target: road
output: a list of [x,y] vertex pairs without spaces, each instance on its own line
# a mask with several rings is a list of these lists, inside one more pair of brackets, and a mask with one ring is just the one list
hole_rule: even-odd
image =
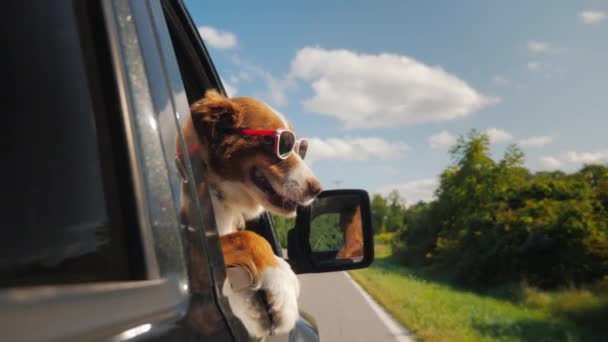
[[363,292],[345,272],[334,272],[336,273],[308,274],[299,276],[302,287],[300,298],[300,308],[309,313],[316,319],[320,332],[321,341],[343,341],[404,342],[413,340],[403,328],[393,320]]

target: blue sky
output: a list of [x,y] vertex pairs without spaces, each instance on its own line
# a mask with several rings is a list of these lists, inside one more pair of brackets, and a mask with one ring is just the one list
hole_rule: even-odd
[[437,176],[450,161],[446,150],[456,137],[472,128],[489,132],[493,156],[499,158],[508,144],[517,143],[526,152],[526,165],[534,170],[575,170],[586,162],[608,162],[608,145],[606,130],[608,124],[608,2],[601,0],[564,1],[560,0],[491,2],[487,1],[362,1],[252,2],[248,1],[208,2],[188,0],[187,5],[210,51],[230,95],[258,97],[280,111],[296,126],[298,136],[311,137],[310,163],[326,188],[364,188],[373,193],[398,189],[408,203],[429,198],[436,186]]

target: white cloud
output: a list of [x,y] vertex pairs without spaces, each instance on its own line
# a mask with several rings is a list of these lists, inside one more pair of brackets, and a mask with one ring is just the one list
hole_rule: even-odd
[[239,80],[246,81],[250,81],[251,79],[251,75],[246,71],[240,71],[238,76]]
[[513,137],[511,134],[504,130],[496,128],[488,128],[484,133],[488,136],[491,143],[500,143],[509,141],[513,139]]
[[341,160],[364,161],[372,159],[392,160],[402,158],[409,149],[408,145],[400,142],[397,143],[388,141],[377,137],[359,137],[357,138],[329,138],[325,139],[319,138],[313,138],[309,139],[309,149],[306,159],[311,162],[319,160]]
[[540,53],[545,52],[549,49],[549,45],[547,43],[539,41],[531,40],[529,40],[527,46],[529,51],[535,53]]
[[599,163],[608,161],[608,151],[583,152],[574,151],[570,151],[566,153],[564,158],[567,162],[579,164],[584,164]]
[[241,69],[238,75],[239,80],[240,79],[249,81],[255,78],[262,77],[267,73],[263,68],[256,64],[252,63],[246,59],[242,58],[239,54],[235,53],[231,55],[230,60],[233,64]]
[[531,136],[531,137],[520,139],[517,143],[523,147],[542,147],[546,145],[551,143],[553,140],[553,138],[549,136]]
[[429,137],[429,144],[431,148],[435,149],[449,147],[453,145],[457,142],[457,136],[454,135],[445,130],[438,133]]
[[225,90],[228,97],[234,97],[238,93],[238,89],[236,85],[237,83],[238,85],[238,79],[235,83],[235,81],[232,76],[231,78],[230,76],[230,82],[228,82],[221,77],[220,78],[221,82],[223,85]]
[[229,84],[231,83],[224,82],[223,84],[225,89],[228,96],[228,97],[232,97],[236,96],[238,92],[238,88],[236,86]]
[[540,158],[540,162],[543,167],[551,169],[563,168],[572,170],[581,167],[585,164],[608,163],[608,148],[603,150],[589,151],[575,151],[573,150],[565,152],[555,156],[544,156]]
[[552,170],[560,168],[562,166],[562,162],[558,159],[554,157],[550,156],[544,156],[540,158],[541,165],[545,168],[548,169],[552,169]]
[[280,79],[276,78],[269,72],[260,66],[245,59],[241,58],[238,54],[234,54],[231,58],[232,63],[241,69],[239,73],[234,78],[240,82],[250,82],[254,80],[262,80],[266,85],[265,89],[261,89],[260,93],[252,95],[258,97],[262,100],[277,106],[283,106],[287,104],[288,100],[285,91],[293,85],[293,79],[289,78]]
[[205,43],[212,47],[219,49],[230,49],[236,47],[237,43],[237,36],[230,32],[221,31],[215,28],[208,26],[199,26],[198,30]]
[[527,67],[529,70],[534,72],[540,70],[542,66],[543,65],[539,62],[533,61],[527,63]]
[[579,18],[583,23],[588,24],[596,24],[606,19],[608,16],[607,12],[594,10],[588,10],[579,13]]
[[414,204],[421,200],[425,201],[429,201],[433,198],[435,190],[438,186],[438,181],[434,178],[429,178],[423,179],[394,184],[388,184],[383,186],[377,191],[384,195],[386,195],[393,190],[398,190],[401,195],[405,200],[408,205]]
[[286,105],[288,101],[285,92],[285,90],[290,84],[289,80],[280,80],[275,78],[269,73],[265,73],[264,78],[266,83],[267,89],[266,97],[268,97],[270,102],[278,106],[282,106]]
[[305,110],[333,117],[339,120],[348,128],[362,128],[391,127],[415,123],[444,121],[466,117],[488,105],[496,103],[499,99],[487,97],[479,93],[464,81],[448,73],[439,66],[429,66],[406,56],[394,54],[363,54],[347,50],[327,50],[316,47],[307,47],[298,51],[291,65],[290,73],[287,78],[302,80],[310,83],[314,94],[304,102]]

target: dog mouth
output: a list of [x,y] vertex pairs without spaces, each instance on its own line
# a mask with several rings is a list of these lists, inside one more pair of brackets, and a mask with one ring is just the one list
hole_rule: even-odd
[[251,172],[251,179],[254,185],[263,192],[266,196],[269,202],[274,206],[292,212],[297,208],[298,203],[286,197],[281,195],[275,191],[269,180],[265,177],[259,169],[253,168]]

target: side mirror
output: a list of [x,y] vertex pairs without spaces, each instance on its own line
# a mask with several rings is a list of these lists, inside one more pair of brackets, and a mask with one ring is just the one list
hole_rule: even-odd
[[296,227],[288,232],[288,260],[294,271],[299,274],[329,272],[362,268],[369,266],[374,259],[373,233],[371,221],[370,201],[367,192],[363,190],[328,190],[321,193],[310,206],[298,208],[296,223]]

